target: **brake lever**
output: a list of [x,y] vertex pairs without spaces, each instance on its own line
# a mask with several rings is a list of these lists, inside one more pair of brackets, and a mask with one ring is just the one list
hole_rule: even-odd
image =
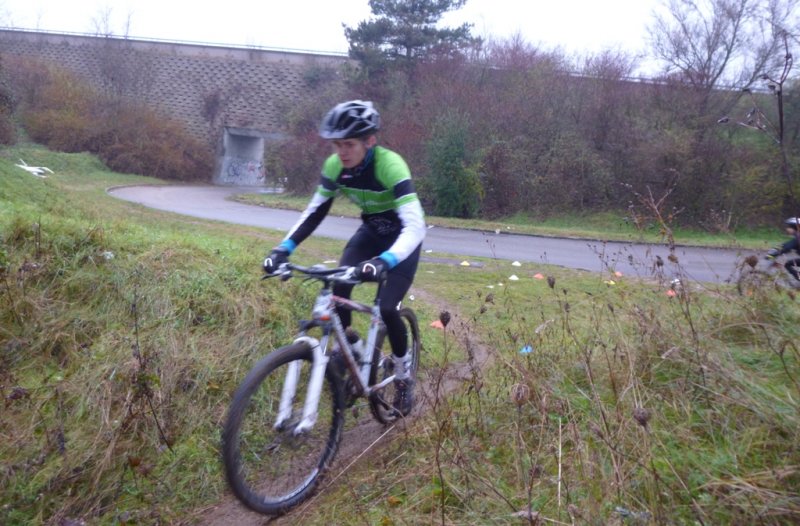
[[266,274],[261,277],[261,280],[278,277],[283,281],[286,281],[291,278],[293,274],[291,269],[286,267],[286,263],[282,263],[276,271],[270,274]]
[[348,280],[354,280],[353,275],[355,274],[356,268],[355,266],[351,266],[342,274],[342,278]]

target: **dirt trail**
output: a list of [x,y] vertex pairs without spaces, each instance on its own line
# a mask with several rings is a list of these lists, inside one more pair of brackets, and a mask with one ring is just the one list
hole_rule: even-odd
[[[438,383],[439,396],[448,395],[469,381],[489,364],[491,355],[489,347],[478,341],[468,328],[471,324],[449,306],[423,290],[412,288],[411,294],[442,312],[449,312],[451,317],[447,330],[447,337],[452,338],[458,332],[458,340],[450,343],[451,354],[464,353],[462,359],[450,362],[445,370],[420,370],[415,394],[417,398],[416,407],[407,419],[392,426],[385,426],[373,420],[367,407],[362,410],[355,424],[351,423],[343,436],[338,454],[330,472],[317,495],[324,493],[342,482],[353,467],[370,462],[370,455],[375,453],[379,446],[403,433],[406,426],[413,425],[414,420],[431,409],[435,396],[434,391]],[[222,501],[208,508],[197,511],[192,517],[188,517],[187,524],[200,524],[206,526],[230,526],[288,525],[304,523],[304,511],[314,509],[315,497],[283,517],[272,518],[255,513],[244,507],[230,492]],[[346,419],[351,420],[354,415],[348,414]]]

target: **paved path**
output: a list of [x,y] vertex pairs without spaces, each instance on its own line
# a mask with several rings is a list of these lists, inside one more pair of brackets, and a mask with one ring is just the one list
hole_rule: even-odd
[[[681,274],[690,280],[708,282],[723,282],[734,274],[737,261],[753,251],[714,248],[680,247],[676,248],[677,264],[668,261],[669,251],[665,246],[622,242],[608,242],[522,235],[436,227],[430,227],[423,245],[426,257],[453,255],[466,258],[477,256],[524,262],[543,263],[598,272],[616,270],[628,276],[652,277],[657,269],[668,279]],[[228,199],[230,195],[264,190],[254,188],[207,186],[134,186],[110,189],[109,193],[118,198],[138,203],[148,207],[189,216],[285,231],[295,223],[300,213],[296,211],[272,209],[239,203]],[[314,234],[337,239],[348,239],[360,223],[359,219],[328,216]],[[664,265],[659,269],[655,264],[660,257]]]

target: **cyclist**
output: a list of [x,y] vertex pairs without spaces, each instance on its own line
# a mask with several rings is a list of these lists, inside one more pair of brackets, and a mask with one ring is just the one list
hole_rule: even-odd
[[[347,243],[340,260],[340,265],[357,267],[355,277],[363,281],[379,281],[385,273],[386,279],[379,298],[381,313],[391,345],[396,375],[393,407],[405,417],[413,408],[413,380],[409,374],[411,356],[407,348],[407,330],[398,312],[399,304],[410,288],[416,272],[426,229],[423,210],[412,183],[408,166],[400,155],[377,144],[376,133],[380,128],[380,115],[369,101],[353,100],[338,104],[328,112],[321,123],[319,135],[332,143],[334,152],[323,164],[320,182],[305,211],[280,244],[271,250],[263,264],[264,272],[273,273],[316,228],[328,213],[336,194],[343,194],[360,207],[362,224]],[[349,299],[353,286],[336,285],[333,293]],[[351,324],[351,312],[340,308],[338,312],[345,327]]]
[[[786,233],[792,236],[793,238],[779,246],[769,250],[766,257],[772,259],[783,254],[794,251],[796,253],[800,252],[800,227],[799,222],[800,218],[796,217],[790,217],[783,222],[786,227]],[[800,258],[794,258],[786,261],[784,265],[786,269],[796,280],[800,281]]]

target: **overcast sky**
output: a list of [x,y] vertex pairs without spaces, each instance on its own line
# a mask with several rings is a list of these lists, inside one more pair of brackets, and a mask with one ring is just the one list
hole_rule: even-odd
[[[342,23],[353,27],[371,16],[368,0],[20,0],[0,0],[0,25],[31,29],[88,33],[94,33],[99,21],[107,20],[109,28],[115,35],[225,44],[248,45],[329,52],[346,52],[348,45],[343,33]],[[567,53],[590,53],[609,48],[622,49],[634,54],[646,50],[646,27],[659,0],[469,0],[462,9],[447,14],[443,20],[444,25],[455,26],[465,22],[474,23],[473,34],[491,39],[507,39],[518,33],[527,42],[549,48],[559,47]],[[126,20],[131,20],[126,33]]]

